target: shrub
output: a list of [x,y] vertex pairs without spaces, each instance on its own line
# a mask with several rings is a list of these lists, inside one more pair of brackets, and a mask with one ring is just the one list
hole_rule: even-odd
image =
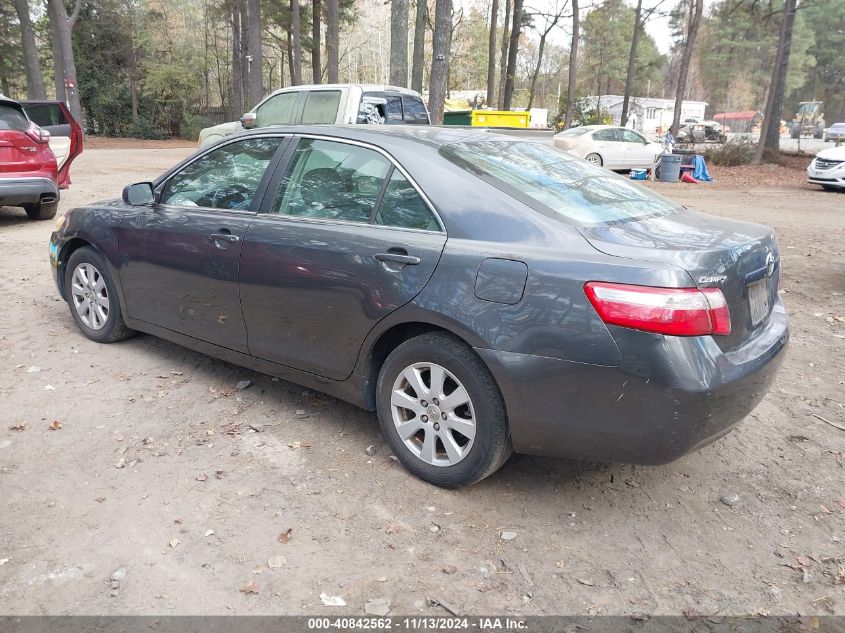
[[750,164],[756,148],[756,142],[743,138],[729,141],[721,145],[704,149],[704,155],[705,159],[709,164],[723,166],[737,166]]

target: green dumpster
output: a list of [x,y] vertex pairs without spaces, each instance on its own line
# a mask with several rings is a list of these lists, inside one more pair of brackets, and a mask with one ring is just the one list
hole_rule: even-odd
[[444,112],[443,125],[470,126],[472,121],[472,110],[461,110],[459,111],[452,111]]

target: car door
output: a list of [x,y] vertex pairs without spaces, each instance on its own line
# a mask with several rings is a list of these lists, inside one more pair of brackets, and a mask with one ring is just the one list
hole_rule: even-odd
[[237,351],[247,352],[246,332],[238,294],[238,268],[243,238],[254,216],[268,167],[279,149],[289,138],[276,135],[235,140],[199,156],[181,167],[156,187],[158,199],[154,206],[130,207],[122,220],[119,231],[120,275],[128,316]]
[[345,379],[351,373],[364,338],[380,320],[412,299],[426,285],[438,262],[447,237],[435,213],[405,172],[382,152],[364,144],[304,136],[291,145],[268,188],[262,207],[246,234],[241,255],[240,278],[241,303],[248,330],[249,350],[252,355],[333,379]]
[[593,132],[591,136],[593,149],[590,152],[595,152],[600,154],[603,160],[603,167],[610,169],[619,169],[624,168],[624,149],[621,140],[621,136],[616,128],[604,128]]
[[624,159],[624,164],[626,168],[650,168],[653,163],[654,156],[648,142],[643,136],[632,130],[624,129],[622,131],[623,145],[625,150]]
[[56,158],[58,170],[57,184],[62,189],[66,189],[71,184],[70,177],[70,167],[74,159],[83,151],[83,133],[80,125],[76,122],[65,104],[61,102],[49,101],[24,101],[23,105],[28,117],[36,124],[50,133],[49,145]]

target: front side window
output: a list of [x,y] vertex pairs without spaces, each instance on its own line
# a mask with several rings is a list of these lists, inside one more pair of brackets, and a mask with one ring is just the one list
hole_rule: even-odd
[[635,132],[627,129],[623,131],[623,141],[629,143],[646,144],[646,140],[642,136]]
[[375,217],[376,224],[405,228],[432,230],[436,231],[440,228],[434,216],[424,201],[414,187],[400,171],[395,169],[392,174]]
[[557,214],[577,224],[588,225],[627,220],[673,212],[680,208],[677,204],[603,168],[580,160],[550,146],[528,142],[491,140],[461,143],[444,146],[440,151],[445,158],[515,198],[547,214]]
[[159,203],[174,206],[245,210],[251,209],[260,182],[282,138],[278,137],[245,139],[219,147],[191,163],[170,178],[163,192]]
[[262,127],[273,125],[290,124],[292,121],[293,112],[298,96],[298,92],[289,92],[279,94],[270,98],[257,108],[256,115],[256,127]]
[[272,208],[273,212],[289,216],[369,222],[373,210],[377,202],[390,166],[389,160],[377,152],[355,145],[315,139],[302,139],[283,176]]
[[341,92],[336,90],[330,91],[318,90],[308,92],[304,106],[301,122],[303,124],[332,124],[336,122],[338,110],[341,98]]
[[402,100],[404,112],[404,122],[408,124],[430,124],[429,117],[425,106],[420,98],[409,96],[403,96]]

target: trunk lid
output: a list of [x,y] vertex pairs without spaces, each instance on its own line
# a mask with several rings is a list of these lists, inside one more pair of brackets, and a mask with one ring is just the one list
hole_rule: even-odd
[[769,227],[713,216],[684,209],[678,212],[599,225],[582,226],[578,229],[594,248],[608,255],[675,265],[687,271],[695,287],[715,287],[721,289],[728,304],[731,318],[731,333],[727,336],[715,336],[714,339],[724,352],[738,348],[768,321],[777,298],[779,274],[779,255],[773,230]]

